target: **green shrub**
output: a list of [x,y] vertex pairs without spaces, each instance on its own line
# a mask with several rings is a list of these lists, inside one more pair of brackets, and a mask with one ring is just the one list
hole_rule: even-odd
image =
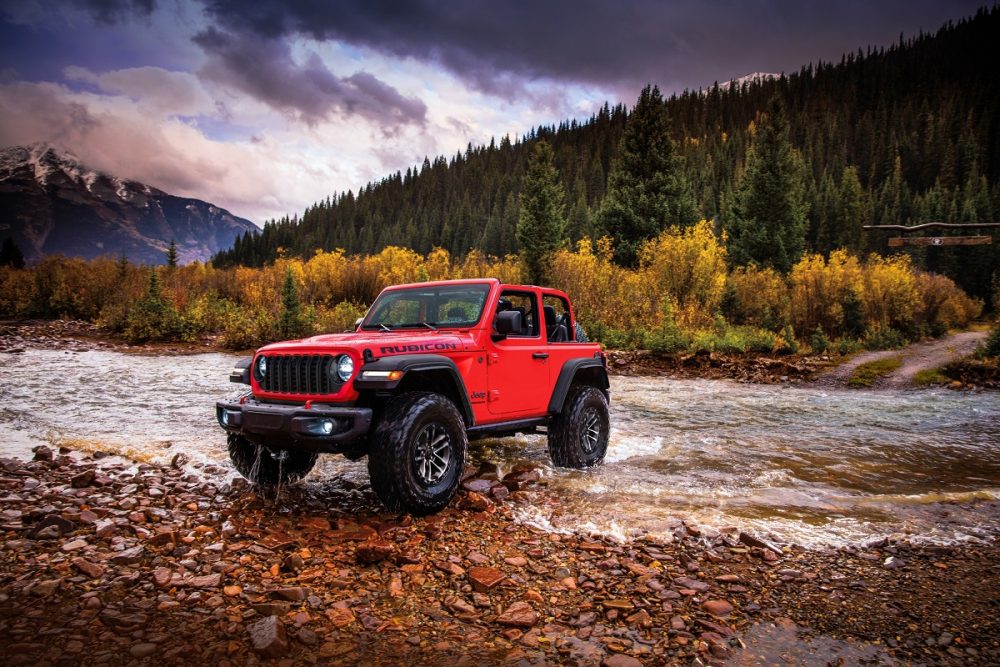
[[314,324],[314,332],[319,334],[328,333],[336,333],[354,330],[356,320],[364,315],[366,311],[365,306],[346,301],[342,301],[332,308],[321,306],[316,309]]
[[897,349],[906,345],[908,341],[904,334],[898,330],[890,327],[870,329],[866,332],[865,339],[865,344],[868,350],[882,350]]
[[794,334],[794,330],[791,325],[786,325],[779,336],[776,340],[774,345],[773,352],[780,355],[795,354],[800,350]]
[[1000,357],[1000,324],[998,324],[991,332],[980,348],[977,352],[977,356],[984,358]]
[[666,299],[661,309],[663,313],[663,320],[659,327],[653,330],[643,332],[642,346],[655,354],[660,355],[675,353],[687,349],[691,341],[690,336],[680,329],[674,317],[672,304]]
[[844,355],[852,354],[860,351],[865,348],[861,341],[851,338],[845,337],[837,340],[836,349],[839,355]]
[[830,342],[825,333],[821,325],[817,324],[816,328],[810,338],[810,346],[813,352],[817,354],[824,354],[830,346]]
[[150,274],[149,283],[146,294],[129,312],[124,326],[124,336],[131,343],[178,340],[182,338],[184,333],[184,322],[173,305],[162,293],[157,270],[153,270]]

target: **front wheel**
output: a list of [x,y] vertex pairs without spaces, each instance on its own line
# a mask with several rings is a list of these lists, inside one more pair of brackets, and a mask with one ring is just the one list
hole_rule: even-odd
[[252,443],[240,435],[228,434],[228,450],[231,461],[238,472],[254,486],[267,487],[293,483],[305,477],[314,466],[317,459],[317,453],[289,450],[272,451],[266,447]]
[[465,463],[467,440],[464,421],[452,401],[440,394],[425,392],[412,392],[395,397],[389,401],[376,429],[368,459],[369,472],[373,489],[384,505],[392,511],[403,510],[415,515],[424,515],[434,513],[446,507],[456,492]]
[[603,460],[607,450],[610,428],[610,423],[607,398],[598,388],[584,385],[574,385],[570,390],[561,412],[553,418],[548,430],[548,448],[553,464],[559,467],[564,467],[581,469],[600,464]]

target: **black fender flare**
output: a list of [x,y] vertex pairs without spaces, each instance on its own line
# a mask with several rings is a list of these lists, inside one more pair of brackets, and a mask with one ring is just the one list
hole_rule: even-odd
[[602,359],[598,357],[592,358],[580,358],[567,360],[561,369],[553,390],[548,409],[550,414],[557,414],[561,412],[570,388],[579,373],[584,372],[589,376],[587,384],[596,387],[604,392],[606,396],[610,398],[610,384],[605,365]]
[[[363,365],[354,381],[354,388],[359,392],[371,391],[384,392],[395,390],[406,379],[416,373],[432,371],[444,371],[454,384],[458,399],[456,405],[465,420],[467,428],[474,425],[474,414],[464,381],[454,361],[446,356],[431,354],[404,354],[383,357]],[[363,377],[366,371],[397,371],[403,371],[403,376],[395,379],[381,378],[371,378],[367,379]]]

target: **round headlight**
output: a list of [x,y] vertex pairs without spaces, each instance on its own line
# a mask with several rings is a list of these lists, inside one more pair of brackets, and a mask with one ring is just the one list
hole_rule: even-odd
[[337,361],[337,377],[343,382],[349,380],[353,373],[354,367],[354,363],[352,359],[349,355],[344,354],[339,357]]
[[266,375],[267,367],[267,360],[265,356],[261,356],[258,360],[257,365],[258,376],[262,378]]

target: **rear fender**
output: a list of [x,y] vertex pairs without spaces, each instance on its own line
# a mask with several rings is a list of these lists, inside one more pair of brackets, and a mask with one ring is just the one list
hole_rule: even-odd
[[561,412],[570,389],[573,384],[582,384],[599,388],[610,401],[610,384],[603,360],[599,357],[581,358],[567,360],[563,366],[555,384],[548,409],[549,413],[556,414]]

